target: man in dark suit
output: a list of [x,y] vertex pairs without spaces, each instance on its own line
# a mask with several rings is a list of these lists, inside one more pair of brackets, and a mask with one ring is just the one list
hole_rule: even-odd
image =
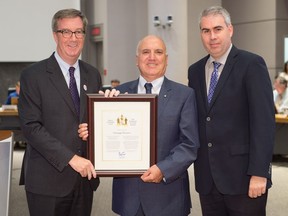
[[[87,23],[87,19],[80,11],[72,9],[65,9],[57,12],[52,19],[52,27],[54,39],[57,45],[55,52],[48,58],[32,65],[23,71],[21,75],[21,86],[19,106],[19,115],[22,129],[27,141],[27,146],[23,162],[22,178],[20,184],[25,184],[27,198],[30,216],[50,216],[55,215],[68,216],[89,216],[92,208],[93,192],[99,184],[94,167],[90,161],[86,159],[86,143],[79,138],[77,130],[80,122],[86,122],[86,93],[98,92],[102,84],[100,75],[96,68],[78,59],[83,48]],[[74,89],[73,96],[69,93]]]
[[[190,165],[195,161],[199,144],[198,137],[197,114],[194,91],[183,85],[172,81],[165,77],[165,72],[167,65],[167,60],[166,47],[163,41],[158,36],[149,35],[140,41],[137,48],[137,65],[140,71],[140,77],[136,80],[122,84],[116,88],[122,93],[133,93],[146,94],[145,83],[152,83],[152,89],[151,93],[158,94],[157,143],[157,163],[149,168],[141,177],[129,177],[131,178],[118,177],[114,178],[113,183],[112,209],[116,213],[122,216],[165,216],[169,215],[174,216],[187,216],[190,212],[191,204],[189,184],[189,179],[187,170]],[[83,125],[79,130],[80,136],[86,139],[88,135],[87,132],[87,124]],[[106,96],[110,96],[114,95],[116,90],[112,88],[111,92],[106,91]]]
[[[240,215],[250,216],[264,215],[267,198],[267,189],[271,187],[271,163],[273,151],[275,121],[272,88],[266,65],[262,57],[239,49],[232,45],[231,38],[234,33],[229,14],[223,7],[211,7],[203,11],[200,18],[200,31],[203,44],[209,55],[189,67],[189,86],[195,90],[197,100],[200,143],[197,160],[194,166],[195,173],[196,189],[199,194],[203,215],[227,216]],[[216,83],[214,78],[218,72]]]

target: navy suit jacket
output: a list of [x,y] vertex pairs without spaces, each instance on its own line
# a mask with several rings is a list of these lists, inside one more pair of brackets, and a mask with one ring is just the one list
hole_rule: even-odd
[[200,194],[205,194],[209,193],[214,182],[219,191],[224,194],[247,194],[250,178],[252,175],[265,177],[268,178],[267,187],[271,187],[271,163],[273,151],[275,123],[274,107],[271,82],[269,76],[266,65],[262,57],[239,49],[233,46],[229,54],[216,88],[210,105],[208,105],[207,98],[207,90],[205,79],[205,65],[209,55],[189,67],[189,86],[195,90],[196,94],[199,117],[198,122],[199,126],[200,146],[197,160],[194,165],[196,189]]
[[[113,181],[113,190],[112,207],[113,211],[121,215],[130,216],[135,215],[141,203],[143,209],[147,216],[153,215],[161,216],[174,215],[181,216],[188,215],[190,211],[191,205],[188,174],[187,169],[196,158],[197,152],[199,145],[198,137],[197,110],[194,91],[190,88],[178,83],[176,83],[165,78],[158,97],[158,104],[157,157],[157,165],[164,175],[166,182],[162,181],[160,184],[152,183],[144,183],[139,177],[127,178],[116,177]],[[122,93],[137,93],[138,83],[138,79],[116,87]]]
[[[77,116],[68,87],[61,70],[53,54],[50,58],[44,60],[34,64],[26,69],[21,73],[21,88],[19,102],[19,114],[21,127],[24,135],[28,143],[23,161],[20,185],[25,183],[25,190],[38,194],[48,195],[61,197],[69,194],[72,190],[81,176],[68,165],[69,161],[75,154],[86,157],[86,143],[79,138],[78,133],[79,122],[87,122],[86,111],[86,93],[94,93],[98,92],[102,85],[100,73],[93,67],[79,60],[80,72],[80,117]],[[95,179],[91,182],[94,190],[99,185],[99,179]]]

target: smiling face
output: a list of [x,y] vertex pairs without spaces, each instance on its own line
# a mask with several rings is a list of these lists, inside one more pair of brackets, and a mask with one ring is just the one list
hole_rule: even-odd
[[[71,65],[72,65],[76,62],[80,55],[82,51],[84,45],[85,37],[81,38],[77,38],[74,33],[70,38],[64,38],[61,32],[53,32],[54,39],[57,45],[56,49],[61,58],[67,63]],[[57,23],[58,25],[58,30],[64,30],[64,29],[73,31],[74,32],[78,30],[84,30],[83,23],[80,17],[76,17],[74,18],[67,18],[59,19]]]
[[213,15],[212,13],[211,15],[205,16],[201,18],[200,26],[202,42],[206,50],[213,58],[217,60],[218,59],[228,50],[231,44],[231,38],[233,34],[233,26],[230,24],[226,24],[223,16],[219,14]]
[[147,81],[150,82],[164,75],[166,70],[168,57],[166,53],[166,47],[163,41],[159,38],[155,36],[147,36],[139,43],[137,53],[137,57],[136,59],[137,65],[140,71],[141,76]]

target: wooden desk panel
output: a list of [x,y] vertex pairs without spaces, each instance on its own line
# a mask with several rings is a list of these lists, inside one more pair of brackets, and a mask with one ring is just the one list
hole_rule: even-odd
[[288,119],[287,115],[281,114],[277,114],[275,115],[276,127],[275,135],[274,148],[274,152],[272,152],[276,155],[288,155]]
[[287,115],[281,114],[277,114],[276,113],[275,118],[276,123],[286,123],[287,124],[288,123],[288,119]]
[[18,116],[18,111],[16,110],[7,110],[5,111],[0,111],[0,117],[3,116]]
[[0,130],[0,141],[3,140],[4,140],[12,136],[12,131],[6,130]]
[[19,120],[18,111],[16,110],[9,110],[5,111],[0,111],[0,130],[20,130],[20,124]]

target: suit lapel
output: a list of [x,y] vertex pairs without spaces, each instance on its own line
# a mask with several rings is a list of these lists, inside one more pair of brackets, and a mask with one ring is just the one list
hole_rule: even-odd
[[209,56],[210,55],[206,56],[203,60],[199,66],[197,70],[198,70],[197,73],[198,73],[200,77],[199,81],[200,79],[200,90],[201,88],[200,92],[202,100],[206,110],[207,110],[209,105],[208,106],[207,89],[206,83],[205,66],[207,61],[209,57]]
[[172,90],[171,81],[165,77],[164,76],[164,80],[159,93],[158,102],[158,118],[160,118],[160,117],[164,111],[165,108],[169,99],[171,98],[173,90],[172,92]]
[[[129,88],[128,93],[134,93],[134,94],[138,93],[138,87],[139,79],[136,80],[130,83],[132,84],[128,87],[128,90]],[[124,91],[123,93],[125,93]]]
[[[209,110],[213,107],[214,104],[222,90],[232,70],[234,64],[237,59],[238,58],[235,58],[237,54],[237,48],[233,46],[228,56],[225,64],[218,82],[215,90],[214,94],[210,103]],[[206,95],[206,99],[207,101],[207,97]]]
[[[158,119],[159,117],[163,112],[166,106],[168,101],[171,97],[172,92],[171,81],[165,77],[164,76],[164,80],[159,93],[158,100]],[[128,93],[138,93],[138,87],[139,79],[136,80],[132,82],[131,83],[128,88]]]
[[[86,112],[87,111],[83,108],[86,107],[87,99],[86,93],[88,85],[88,74],[86,69],[83,64],[79,60],[80,74],[80,119],[83,119]],[[97,93],[99,92],[94,92]]]
[[66,102],[68,106],[75,115],[77,118],[77,115],[72,99],[70,92],[62,72],[53,54],[48,60],[47,67],[47,71],[49,74],[50,80],[57,90],[62,97],[65,102]]

